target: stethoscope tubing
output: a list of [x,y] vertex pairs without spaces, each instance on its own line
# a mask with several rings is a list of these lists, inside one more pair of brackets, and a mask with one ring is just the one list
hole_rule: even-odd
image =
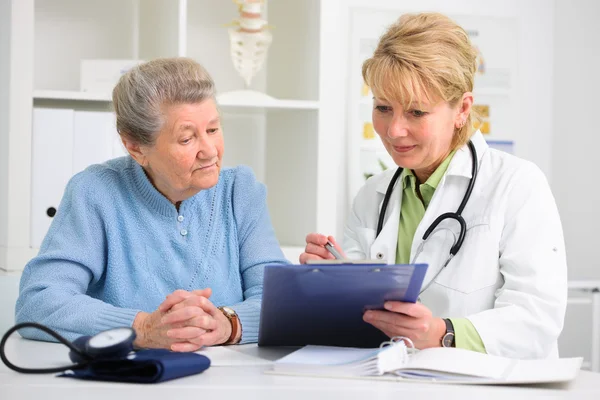
[[[46,326],[37,323],[29,322],[25,322],[16,325],[7,331],[3,336],[0,342],[0,358],[8,368],[20,373],[40,374],[47,373],[56,373],[63,372],[67,370],[77,369],[85,367],[91,359],[91,357],[83,352],[62,336]],[[10,362],[6,356],[5,351],[5,346],[8,339],[12,333],[23,328],[34,328],[42,331],[53,337],[66,346],[84,360],[88,360],[83,363],[64,366],[62,367],[37,369],[33,368],[25,368],[17,366]]]
[[[420,293],[426,290],[437,277],[445,268],[461,248],[465,238],[467,229],[466,223],[462,215],[464,209],[471,196],[478,174],[478,162],[476,149],[472,141],[468,141],[468,146],[470,150],[472,158],[471,175],[467,189],[459,206],[456,212],[447,212],[437,217],[432,224],[428,227],[423,236],[422,240],[426,241],[429,236],[442,221],[446,219],[453,219],[457,221],[460,226],[459,236],[456,242],[450,250],[448,258],[442,267]],[[393,176],[386,190],[379,215],[376,236],[377,239],[382,230],[388,205],[398,179],[402,173],[403,167],[398,167]]]

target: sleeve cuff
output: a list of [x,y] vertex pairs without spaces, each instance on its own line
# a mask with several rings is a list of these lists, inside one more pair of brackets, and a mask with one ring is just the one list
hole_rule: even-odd
[[253,343],[258,341],[258,334],[260,318],[260,308],[261,304],[259,299],[252,299],[230,306],[237,314],[241,324],[242,330],[242,335],[240,343],[238,344]]
[[99,332],[105,330],[121,327],[132,327],[135,318],[140,311],[140,310],[112,307],[102,310],[97,316],[96,324],[97,328],[96,331]]
[[472,323],[466,318],[452,318],[451,321],[453,325],[455,333],[455,342],[456,348],[459,348],[483,353],[487,353],[481,337]]

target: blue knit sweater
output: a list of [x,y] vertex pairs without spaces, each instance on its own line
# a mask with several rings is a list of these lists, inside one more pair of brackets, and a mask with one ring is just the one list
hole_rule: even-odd
[[[217,306],[228,305],[236,311],[241,321],[243,343],[257,341],[264,266],[268,264],[287,263],[276,240],[266,205],[266,189],[246,166],[222,170],[218,184],[182,202],[179,210],[151,184],[141,167],[131,157],[122,157],[97,166],[93,165],[70,180],[59,208],[37,256],[28,263],[22,275],[16,309],[16,322],[30,321],[45,324],[71,340],[81,335],[92,335],[106,329],[122,326],[131,326],[137,312],[153,312],[167,295],[178,289],[192,290],[210,287],[214,291],[210,300]],[[49,341],[49,336],[34,330],[20,330],[24,337]]]

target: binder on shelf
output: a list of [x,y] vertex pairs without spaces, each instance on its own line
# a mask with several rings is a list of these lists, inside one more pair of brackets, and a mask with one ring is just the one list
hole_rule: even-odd
[[401,381],[412,380],[431,382],[465,384],[490,384],[499,385],[565,382],[575,379],[582,363],[582,358],[519,360],[485,354],[463,349],[451,348],[432,348],[421,350],[414,350],[399,338],[394,339],[400,339],[386,342],[379,349],[364,349],[321,346],[307,346],[276,361],[268,373],[290,375],[300,375],[321,377],[354,378]]
[[75,111],[74,116],[73,149],[72,159],[73,161],[73,169],[72,173],[75,174],[82,171],[90,165],[102,163],[112,158],[115,151],[114,141],[118,138],[114,113],[109,112]]
[[32,181],[31,226],[30,243],[33,248],[39,248],[62,198],[66,186],[72,174],[73,128],[73,110],[65,109],[33,108],[32,156]]

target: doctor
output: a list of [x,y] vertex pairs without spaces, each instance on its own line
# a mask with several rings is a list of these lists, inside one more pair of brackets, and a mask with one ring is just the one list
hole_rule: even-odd
[[369,179],[356,196],[345,230],[343,246],[339,246],[333,237],[314,233],[307,235],[305,251],[299,261],[334,258],[324,247],[329,239],[343,255],[352,259],[384,259],[388,264],[417,262],[429,265],[418,304],[387,302],[383,311],[366,311],[363,319],[390,336],[406,336],[419,348],[453,346],[491,354],[523,359],[558,357],[557,340],[563,326],[567,293],[567,269],[562,227],[553,196],[543,173],[532,163],[488,147],[481,133],[473,128],[473,85],[477,66],[476,53],[463,29],[442,14],[403,15],[382,37],[372,57],[364,62],[362,74],[374,95],[372,118],[375,129],[398,167],[381,173]]

